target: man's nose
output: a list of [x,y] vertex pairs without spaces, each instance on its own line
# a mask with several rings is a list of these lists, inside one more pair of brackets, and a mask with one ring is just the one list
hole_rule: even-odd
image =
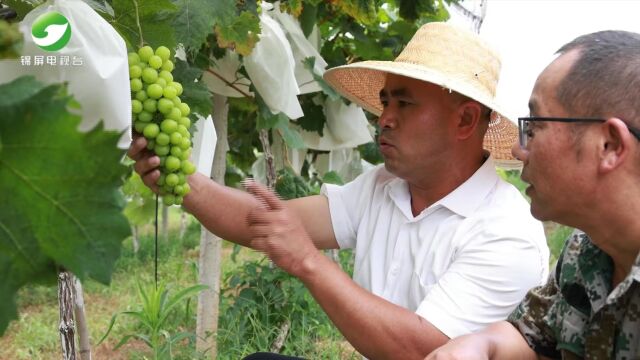
[[527,156],[528,158],[528,150],[522,147],[521,146],[519,142],[515,142],[512,147],[512,155],[517,159],[523,162],[523,163],[526,162]]
[[386,106],[388,107],[385,107],[382,113],[378,119],[378,126],[382,129],[386,128],[388,129],[392,129],[396,127],[397,123],[397,121],[395,113],[390,106]]

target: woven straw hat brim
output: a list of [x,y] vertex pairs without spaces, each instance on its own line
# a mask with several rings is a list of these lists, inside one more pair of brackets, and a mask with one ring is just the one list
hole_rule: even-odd
[[341,95],[377,116],[381,115],[383,109],[379,96],[379,92],[384,86],[386,74],[389,73],[425,81],[459,93],[477,101],[493,110],[494,114],[484,139],[484,148],[491,152],[496,164],[504,168],[519,168],[522,164],[511,155],[511,147],[518,139],[518,127],[504,116],[500,106],[484,91],[474,88],[468,79],[449,76],[421,65],[395,61],[364,61],[330,69],[325,72],[324,79]]

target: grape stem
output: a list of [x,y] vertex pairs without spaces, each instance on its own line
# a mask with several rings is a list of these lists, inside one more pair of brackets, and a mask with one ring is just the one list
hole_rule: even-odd
[[144,45],[143,37],[141,27],[139,15],[138,4],[136,0],[132,0],[135,8],[136,14],[136,23],[138,28],[140,40],[140,47],[143,47]]
[[227,80],[219,74],[209,68],[205,70],[218,78],[230,87],[232,88],[244,96],[248,98],[252,98],[254,97],[246,93],[232,83]]

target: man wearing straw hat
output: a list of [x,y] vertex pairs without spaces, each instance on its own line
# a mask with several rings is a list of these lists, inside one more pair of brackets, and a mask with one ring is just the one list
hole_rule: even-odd
[[[431,23],[420,28],[400,56],[393,62],[368,61],[330,69],[325,75],[325,80],[346,97],[379,116],[379,145],[386,162],[344,186],[324,185],[321,195],[283,202],[261,185],[250,182],[246,186],[253,196],[220,186],[200,175],[189,178],[192,191],[185,199],[184,205],[206,226],[221,237],[265,252],[278,266],[301,280],[348,341],[365,356],[372,358],[420,358],[451,338],[478,330],[491,322],[506,318],[529,288],[541,284],[547,276],[548,254],[542,226],[528,213],[528,205],[517,190],[497,177],[493,163],[515,164],[508,149],[518,134],[515,125],[500,116],[494,101],[500,65],[497,55],[476,35],[444,23]],[[143,152],[144,140],[136,139],[129,154],[137,160],[136,169],[151,188],[159,175],[154,169],[160,161]],[[318,250],[334,248],[355,248],[355,267],[353,280]]]
[[640,34],[622,31],[603,31],[581,36],[559,49],[560,55],[538,77],[530,98],[530,116],[519,120],[521,136],[513,151],[524,163],[522,178],[532,185],[526,190],[531,198],[531,212],[539,219],[556,221],[583,230],[574,232],[567,240],[556,266],[545,285],[531,290],[507,321],[498,323],[477,334],[457,339],[432,354],[428,359],[536,359],[541,358],[584,359],[640,359],[640,220],[640,108]]

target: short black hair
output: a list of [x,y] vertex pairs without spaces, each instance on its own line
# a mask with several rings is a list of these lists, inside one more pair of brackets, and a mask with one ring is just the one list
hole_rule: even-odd
[[640,34],[626,31],[614,31],[610,30],[597,32],[581,36],[561,47],[556,53],[563,54],[573,50],[579,51],[579,56],[572,66],[569,72],[559,84],[556,95],[559,102],[572,116],[591,117],[605,117],[614,116],[622,119],[630,125],[637,127],[640,123],[640,55]]

